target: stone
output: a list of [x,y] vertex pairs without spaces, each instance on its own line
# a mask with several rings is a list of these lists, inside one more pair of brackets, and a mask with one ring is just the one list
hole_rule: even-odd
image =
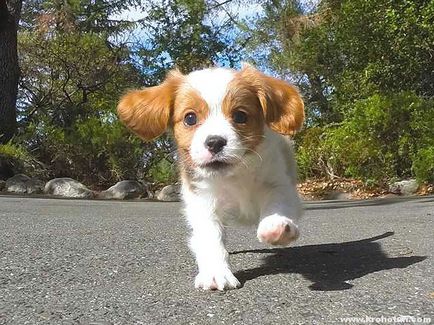
[[26,193],[27,191],[27,182],[31,180],[32,179],[28,176],[23,174],[16,174],[8,179],[6,182],[6,186],[5,187],[7,192],[20,193]]
[[98,196],[98,198],[107,199],[133,199],[143,197],[149,197],[148,193],[147,186],[137,181],[133,180],[124,180],[117,183],[106,190],[101,192]]
[[29,176],[22,174],[17,174],[7,180],[5,184],[6,191],[14,193],[22,193],[35,194],[42,193],[45,183],[41,180],[37,178],[30,178]]
[[74,198],[95,198],[95,193],[91,190],[81,183],[71,178],[56,178],[51,180],[46,183],[44,189],[44,193],[53,195]]
[[180,184],[171,184],[173,185],[168,185],[162,188],[160,192],[158,193],[157,198],[158,200],[163,201],[180,201],[181,193],[181,188]]
[[398,194],[407,196],[410,195],[414,195],[417,191],[419,186],[418,182],[414,179],[407,179],[409,180],[404,180],[395,182],[389,185],[389,192],[393,193],[394,194]]
[[31,178],[30,180],[26,182],[26,193],[31,194],[38,194],[42,193],[44,188],[45,184],[46,183],[41,180],[36,178]]

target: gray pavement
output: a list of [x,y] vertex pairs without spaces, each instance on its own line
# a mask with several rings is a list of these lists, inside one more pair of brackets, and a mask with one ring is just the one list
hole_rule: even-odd
[[345,322],[340,317],[396,317],[403,315],[434,318],[433,235],[434,197],[334,202],[308,203],[301,225],[302,237],[293,248],[270,248],[256,241],[254,228],[229,229],[228,244],[233,270],[243,285],[241,289],[224,292],[205,292],[194,289],[195,264],[186,244],[188,232],[179,210],[180,203],[96,201],[30,198],[0,196],[0,324],[339,324]]

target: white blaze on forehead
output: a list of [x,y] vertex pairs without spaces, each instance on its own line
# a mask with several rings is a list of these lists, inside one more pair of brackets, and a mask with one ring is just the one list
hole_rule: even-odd
[[192,72],[187,77],[187,81],[189,85],[199,92],[200,96],[207,102],[211,115],[221,112],[221,104],[227,92],[228,84],[234,77],[234,71],[222,68],[213,68]]
[[190,154],[193,161],[199,165],[205,164],[213,160],[214,158],[207,148],[206,143],[206,139],[210,136],[220,136],[227,140],[227,144],[219,154],[219,158],[228,162],[236,160],[238,155],[243,155],[244,151],[242,144],[237,134],[231,124],[224,115],[222,111],[222,102],[227,93],[228,85],[233,79],[235,74],[232,70],[220,68],[207,69],[190,73],[187,77],[187,82],[189,86],[196,90],[207,104],[209,109],[209,115],[195,131],[190,148]]

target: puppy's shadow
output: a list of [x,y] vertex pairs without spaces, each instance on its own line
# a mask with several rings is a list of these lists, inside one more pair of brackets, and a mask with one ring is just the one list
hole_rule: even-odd
[[[341,243],[300,246],[287,248],[261,249],[234,252],[230,254],[254,253],[267,254],[264,258],[262,266],[247,270],[239,271],[235,275],[243,285],[248,281],[262,276],[286,273],[298,273],[313,283],[308,287],[312,290],[326,291],[350,289],[353,285],[346,281],[355,279],[374,272],[396,268],[405,268],[411,265],[425,260],[427,256],[411,256],[389,257],[383,251],[378,240],[391,236],[394,232],[388,232],[381,235],[361,240]],[[412,252],[400,252],[402,256]]]

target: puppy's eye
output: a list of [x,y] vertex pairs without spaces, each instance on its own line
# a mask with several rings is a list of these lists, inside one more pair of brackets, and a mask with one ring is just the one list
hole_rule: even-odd
[[184,124],[188,126],[194,126],[197,122],[197,117],[195,113],[191,112],[189,113],[187,113],[184,118]]
[[244,111],[238,110],[239,111],[235,111],[232,116],[233,121],[238,124],[245,124],[247,121],[247,115]]

